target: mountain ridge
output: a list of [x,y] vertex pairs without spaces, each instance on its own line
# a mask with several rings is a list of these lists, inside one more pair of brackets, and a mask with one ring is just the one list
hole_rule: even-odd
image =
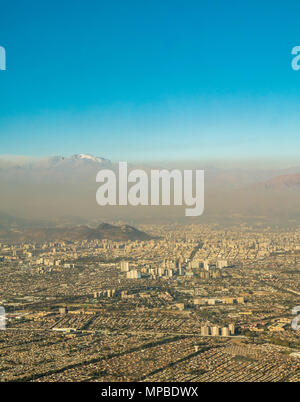
[[293,174],[287,174],[276,176],[262,183],[258,183],[260,184],[258,185],[267,189],[286,188],[300,188],[300,174],[295,173]]
[[60,228],[36,228],[14,229],[4,230],[0,228],[0,240],[23,241],[34,241],[38,242],[45,241],[68,241],[101,240],[126,241],[130,240],[133,241],[138,240],[143,241],[152,239],[153,237],[146,233],[128,225],[117,226],[106,223],[100,223],[96,228],[92,228],[86,225],[83,225]]

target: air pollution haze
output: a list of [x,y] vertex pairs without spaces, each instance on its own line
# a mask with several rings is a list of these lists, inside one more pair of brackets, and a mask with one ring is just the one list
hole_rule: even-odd
[[[205,209],[203,215],[197,218],[191,217],[184,218],[183,207],[177,206],[166,207],[162,206],[106,206],[100,207],[96,202],[96,193],[97,189],[96,176],[100,169],[108,169],[117,170],[117,164],[104,157],[98,157],[87,154],[78,154],[70,157],[60,156],[30,159],[25,157],[14,157],[8,156],[0,158],[0,173],[2,225],[4,221],[4,216],[11,215],[12,223],[22,222],[22,219],[57,223],[59,221],[72,224],[94,222],[101,220],[120,220],[129,222],[142,223],[158,220],[167,222],[190,221],[224,223],[250,220],[260,222],[282,224],[292,224],[299,221],[300,217],[298,207],[300,199],[300,167],[276,169],[217,168],[201,166],[200,162],[195,168],[205,169]],[[143,167],[146,171],[150,169],[149,164],[145,166],[130,164],[128,170]],[[159,168],[164,166],[153,165],[152,167]],[[174,164],[172,168],[178,167]]]

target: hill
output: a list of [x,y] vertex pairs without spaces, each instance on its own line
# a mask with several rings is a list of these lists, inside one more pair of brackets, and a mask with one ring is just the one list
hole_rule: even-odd
[[39,242],[48,241],[77,241],[103,239],[118,241],[150,240],[152,237],[146,233],[128,225],[117,226],[103,223],[95,228],[91,228],[87,226],[80,226],[61,228],[36,228],[16,230],[17,229],[9,230],[0,230],[0,239],[16,242],[31,241]]

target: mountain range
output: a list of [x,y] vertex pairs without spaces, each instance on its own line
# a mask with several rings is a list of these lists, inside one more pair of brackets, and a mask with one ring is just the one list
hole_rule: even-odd
[[[117,169],[118,165],[106,158],[82,153],[70,157],[58,156],[44,158],[0,157],[0,228],[29,227],[51,227],[90,224],[102,220],[114,222],[121,221],[133,224],[143,222],[148,223],[181,221],[190,222],[230,222],[255,221],[279,223],[294,223],[300,221],[300,166],[286,169],[267,169],[217,168],[198,165],[193,168],[205,169],[205,211],[201,217],[184,219],[183,207],[148,207],[116,206],[98,207],[95,197],[98,186],[95,179],[97,173],[101,168]],[[138,166],[148,171],[149,167]]]
[[259,183],[260,186],[265,188],[266,189],[300,189],[300,174],[286,174],[278,176],[277,176],[270,179],[262,183]]

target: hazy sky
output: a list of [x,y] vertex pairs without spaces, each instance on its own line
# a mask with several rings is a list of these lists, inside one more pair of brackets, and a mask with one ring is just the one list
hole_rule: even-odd
[[91,153],[115,160],[121,159],[130,161],[157,160],[248,160],[280,160],[297,163],[300,144],[300,72],[291,69],[291,49],[300,44],[300,2],[296,0],[274,1],[159,0],[143,1],[121,0],[69,1],[12,0],[0,3],[1,22],[0,29],[0,45],[7,49],[7,71],[0,71],[0,153],[36,156],[81,153]]

